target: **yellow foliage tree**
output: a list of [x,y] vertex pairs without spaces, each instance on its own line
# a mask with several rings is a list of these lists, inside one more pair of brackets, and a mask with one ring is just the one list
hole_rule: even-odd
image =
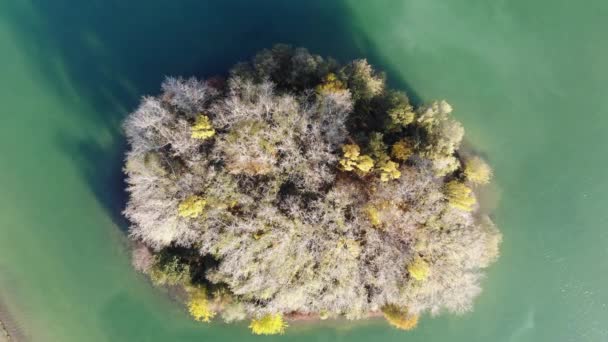
[[419,256],[414,259],[415,260],[406,267],[411,277],[419,281],[423,281],[426,280],[430,272],[429,264]]
[[410,315],[406,309],[401,309],[394,305],[388,305],[384,307],[383,306],[382,311],[386,320],[393,326],[399,329],[406,330],[412,330],[417,326],[419,317],[416,315]]
[[371,205],[368,205],[365,209],[368,218],[371,224],[375,227],[379,227],[382,223],[380,219],[379,212],[377,208]]
[[445,191],[450,205],[456,208],[466,211],[472,211],[475,204],[476,204],[476,200],[470,188],[464,184],[454,180],[455,181],[451,181],[445,185]]
[[355,170],[355,168],[363,173],[368,173],[372,169],[374,165],[374,161],[370,156],[366,155],[360,155],[360,149],[358,145],[354,144],[347,144],[342,147],[343,153],[343,158],[339,162],[341,169],[347,171],[351,171]]
[[489,183],[492,175],[492,171],[490,167],[482,158],[475,156],[465,162],[464,174],[467,179],[471,182],[475,184],[485,184]]
[[190,299],[188,303],[188,309],[190,314],[195,320],[208,323],[217,314],[210,308],[210,304],[208,299],[204,288],[189,288],[190,295]]
[[204,209],[207,204],[206,200],[201,197],[196,195],[193,195],[188,197],[178,205],[178,215],[182,217],[189,218],[195,218],[199,216],[203,213]]
[[197,139],[205,140],[214,136],[215,135],[215,131],[208,116],[204,115],[199,115],[191,129],[192,133],[191,132],[191,137]]
[[342,169],[346,171],[353,171],[357,161],[360,154],[360,149],[358,145],[352,144],[347,144],[342,147],[343,154],[343,158],[339,162]]
[[395,159],[403,161],[407,160],[409,157],[413,155],[414,151],[412,144],[407,141],[402,139],[398,141],[392,146],[391,150],[391,154]]
[[367,155],[363,155],[359,157],[356,165],[357,169],[358,169],[364,173],[368,173],[373,167],[374,166],[374,162],[372,158]]
[[283,319],[282,315],[278,314],[269,314],[260,318],[251,320],[249,327],[254,334],[259,335],[268,335],[283,334],[288,325]]
[[317,86],[316,91],[319,93],[328,93],[341,91],[347,88],[341,80],[340,81],[334,73],[329,73],[323,78],[323,83]]
[[390,160],[384,163],[383,163],[379,166],[380,174],[381,181],[386,182],[390,180],[392,180],[400,178],[401,174],[401,172],[397,169],[398,165],[398,164]]

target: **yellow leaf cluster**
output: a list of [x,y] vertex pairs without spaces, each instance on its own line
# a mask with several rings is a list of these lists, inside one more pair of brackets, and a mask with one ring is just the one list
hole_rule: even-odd
[[342,169],[346,171],[351,171],[355,170],[355,168],[363,173],[368,173],[372,169],[374,165],[374,161],[370,156],[366,155],[360,155],[360,149],[358,145],[354,144],[347,144],[342,147],[343,153],[343,158],[339,162]]
[[403,161],[407,160],[410,156],[412,156],[414,152],[414,150],[411,144],[407,141],[402,139],[398,141],[392,146],[391,150],[391,154],[395,159]]
[[190,299],[188,303],[188,309],[191,316],[196,320],[202,322],[210,322],[211,320],[216,314],[210,307],[208,299],[206,295],[206,291],[198,289],[192,293]]
[[215,131],[208,116],[204,115],[199,115],[191,129],[192,133],[191,132],[191,137],[197,139],[205,140],[214,136],[216,132]]
[[475,204],[476,204],[476,200],[470,188],[464,184],[457,181],[451,181],[445,185],[446,196],[447,196],[450,205],[456,208],[466,211],[472,211]]
[[371,205],[368,205],[365,209],[366,214],[368,219],[373,226],[376,227],[380,226],[383,223],[381,222],[379,212],[377,208]]
[[196,195],[193,195],[188,197],[178,205],[178,215],[182,217],[189,218],[196,218],[202,214],[207,204],[206,200],[201,197]]
[[492,175],[492,171],[490,167],[484,160],[479,157],[473,157],[465,162],[464,174],[467,179],[471,182],[475,184],[488,184]]
[[430,270],[428,263],[420,257],[416,257],[413,262],[408,265],[407,269],[411,277],[419,281],[424,281],[428,277]]
[[363,155],[359,157],[359,158],[356,165],[357,168],[364,173],[368,172],[372,169],[374,165],[374,161],[373,160],[370,156],[366,155]]
[[394,305],[388,305],[384,307],[383,306],[382,311],[386,320],[393,326],[399,329],[406,330],[412,330],[417,326],[419,317],[416,315],[412,315],[408,313],[406,309],[401,309]]
[[317,86],[316,91],[319,93],[329,93],[341,91],[346,89],[345,84],[340,80],[337,77],[334,73],[329,73],[323,78],[323,83]]
[[253,334],[260,335],[268,335],[283,334],[288,325],[283,319],[282,315],[278,314],[269,314],[260,318],[252,320],[249,326]]
[[401,174],[401,172],[397,169],[398,165],[398,164],[394,162],[389,160],[379,166],[380,174],[381,181],[386,182],[390,180],[392,180],[400,178]]
[[344,158],[351,160],[357,160],[360,154],[360,149],[358,145],[352,144],[347,144],[342,147]]

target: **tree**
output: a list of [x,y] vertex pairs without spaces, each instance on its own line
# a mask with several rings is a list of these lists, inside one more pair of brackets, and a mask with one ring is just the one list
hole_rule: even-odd
[[401,128],[406,126],[414,122],[416,115],[414,111],[414,107],[410,104],[406,94],[402,92],[394,91],[390,91],[387,95],[388,108],[387,113],[390,119],[390,124],[389,128]]
[[492,171],[489,165],[482,159],[479,157],[475,156],[465,161],[464,174],[467,180],[475,184],[488,184],[492,176]]
[[411,142],[410,142],[406,140],[402,139],[393,144],[391,151],[391,155],[396,159],[402,161],[404,161],[414,154],[414,149]]
[[472,211],[476,201],[471,189],[464,184],[457,181],[452,181],[447,183],[445,188],[448,199],[450,205],[456,208],[466,211]]
[[460,123],[449,116],[452,111],[452,107],[444,100],[439,102],[434,102],[427,106],[422,107],[418,109],[419,114],[417,121],[418,125],[426,131],[426,142],[422,153],[424,157],[431,161],[437,176],[444,176],[458,169],[460,165],[458,161],[454,156],[454,152],[458,149],[464,135],[464,129]]
[[348,81],[348,87],[351,91],[355,100],[368,100],[380,94],[384,89],[384,77],[375,73],[370,64],[364,59],[360,59],[352,62],[344,68],[344,74],[347,75]]
[[155,260],[154,261],[154,256],[150,251],[145,245],[140,245],[133,249],[132,254],[132,265],[134,268],[136,270],[143,273],[147,273],[151,269],[154,264]]
[[489,174],[473,156],[465,159],[459,148],[465,130],[451,115],[452,107],[443,100],[415,107],[403,92],[387,89],[383,74],[374,70],[364,59],[342,64],[283,44],[260,52],[252,61],[235,65],[225,82],[175,78],[165,79],[160,96],[143,98],[139,107],[125,120],[124,128],[130,146],[124,167],[129,198],[124,214],[131,221],[130,235],[138,247],[133,256],[134,267],[147,274],[156,286],[169,286],[179,294],[187,294],[186,307],[195,320],[207,322],[218,316],[228,322],[252,318],[251,329],[256,334],[282,333],[286,327],[284,316],[292,314],[329,318],[363,319],[382,307],[390,323],[406,330],[416,325],[418,314],[446,312],[462,313],[470,309],[479,291],[483,269],[496,260],[502,235],[478,207],[471,185],[484,182]]

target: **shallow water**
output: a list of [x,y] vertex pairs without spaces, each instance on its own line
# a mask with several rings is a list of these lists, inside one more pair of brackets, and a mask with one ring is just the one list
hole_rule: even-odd
[[397,1],[215,1],[186,0],[181,2],[97,0],[85,1],[4,0],[0,2],[0,104],[0,261],[0,301],[23,336],[32,341],[156,341],[253,340],[244,324],[232,326],[222,324],[202,325],[189,320],[183,308],[167,299],[130,269],[121,209],[124,205],[120,169],[125,145],[118,125],[142,94],[156,92],[164,75],[211,76],[275,42],[287,42],[344,60],[364,56],[388,72],[392,84],[408,89],[416,101],[447,98],[466,127],[468,139],[494,165],[500,202],[495,217],[505,236],[500,261],[490,270],[474,312],[460,317],[447,315],[434,319],[424,318],[416,331],[405,333],[388,328],[382,321],[314,327],[307,325],[292,327],[285,336],[270,339],[290,341],[505,341],[608,341],[608,229],[608,183],[603,179],[608,169],[606,85],[608,81],[608,44],[605,39],[608,2],[589,0],[576,4],[562,0],[462,1],[419,0]]

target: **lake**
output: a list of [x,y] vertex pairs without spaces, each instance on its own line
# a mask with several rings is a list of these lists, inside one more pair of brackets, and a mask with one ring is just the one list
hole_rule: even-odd
[[210,76],[225,73],[228,67],[279,41],[345,60],[363,57],[387,72],[391,85],[406,89],[417,102],[447,98],[465,127],[468,140],[495,168],[495,187],[486,202],[497,207],[494,218],[504,234],[501,259],[490,269],[474,312],[461,316],[424,317],[416,331],[396,331],[380,320],[361,323],[333,322],[321,325],[294,324],[284,336],[266,338],[273,341],[333,341],[572,342],[608,341],[608,183],[605,178],[608,170],[608,105],[606,89],[608,82],[608,1],[523,0],[495,1],[387,0],[228,1],[4,0],[0,2],[0,194],[0,315],[25,341],[235,341],[262,340],[251,335],[245,325],[203,324],[191,321],[182,305],[173,302],[131,269],[122,211],[125,203],[121,171],[125,143],[119,124],[144,94],[156,94],[165,75]]

